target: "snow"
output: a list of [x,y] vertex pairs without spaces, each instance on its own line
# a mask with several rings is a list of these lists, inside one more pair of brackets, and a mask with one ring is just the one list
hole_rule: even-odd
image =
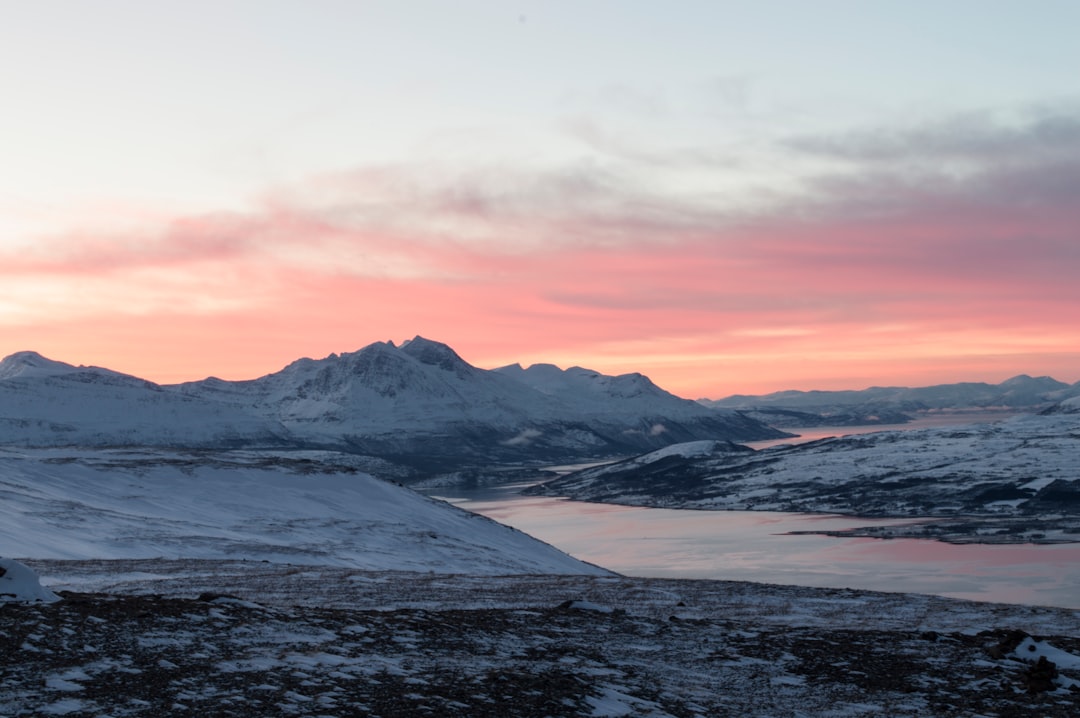
[[1052,483],[1056,479],[1052,476],[1043,476],[1021,485],[1016,488],[1029,491],[1033,494],[1039,491]]
[[1043,657],[1052,662],[1060,669],[1071,670],[1080,670],[1080,656],[1075,655],[1057,648],[1044,641],[1037,640],[1027,635],[1014,651],[1014,656],[1025,661],[1034,662]]
[[102,373],[113,373],[102,369],[83,367],[76,367],[69,364],[48,359],[33,351],[21,351],[8,356],[0,361],[0,381],[17,377],[42,377],[91,372]]
[[600,695],[587,697],[586,701],[592,709],[591,715],[597,718],[615,718],[623,716],[630,716],[667,715],[667,713],[659,711],[656,704],[633,697],[610,686],[604,686]]
[[83,701],[75,699],[63,699],[42,707],[41,712],[45,715],[68,715],[72,713],[85,711],[86,705]]
[[38,576],[33,570],[21,563],[12,559],[0,558],[0,603],[7,602],[54,602],[61,599],[51,591],[41,586]]
[[[1067,494],[1076,490],[1076,468],[1080,447],[1080,414],[1020,415],[998,423],[869,433],[750,451],[709,450],[707,441],[671,446],[644,455],[567,475],[531,490],[580,500],[673,508],[796,511],[906,517],[987,514],[1005,515],[1072,514]],[[640,467],[674,457],[685,460],[659,471],[640,472]]]
[[364,473],[321,472],[317,462],[294,462],[268,454],[159,452],[151,450],[52,450],[0,451],[0,554],[39,558],[92,559],[117,558],[233,558],[295,564],[479,574],[536,573],[604,574],[609,572],[577,560],[521,532]]
[[711,455],[717,448],[720,442],[709,440],[704,441],[686,442],[672,445],[647,454],[642,459],[642,463],[651,463],[672,456],[687,458],[705,457]]
[[1055,411],[1062,413],[1080,413],[1080,396],[1072,397],[1061,402],[1055,407]]

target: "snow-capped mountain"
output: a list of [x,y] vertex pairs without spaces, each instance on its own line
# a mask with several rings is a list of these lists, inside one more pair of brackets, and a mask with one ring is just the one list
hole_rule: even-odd
[[544,371],[545,381],[537,383],[534,370],[482,370],[470,365],[444,344],[418,337],[401,345],[377,342],[356,352],[295,361],[280,371],[254,380],[231,382],[214,378],[176,385],[161,385],[96,367],[74,367],[25,351],[0,361],[0,444],[31,446],[89,445],[104,446],[132,445],[217,448],[260,447],[325,448],[385,457],[419,467],[451,466],[462,461],[555,460],[634,453],[680,441],[707,438],[750,440],[784,435],[735,412],[718,413],[663,391],[643,376],[607,377],[582,369]]
[[639,373],[610,376],[577,366],[563,370],[552,364],[535,364],[525,369],[519,363],[495,369],[499,374],[510,377],[558,401],[559,405],[571,407],[583,416],[598,413],[605,416],[621,415],[629,419],[646,416],[660,406],[664,407],[665,415],[670,418],[698,418],[702,416],[699,405],[695,402],[680,398],[658,387],[647,377]]
[[178,452],[138,449],[7,449],[0,452],[0,556],[67,559],[169,558],[266,560],[271,562],[391,570],[479,574],[607,574],[523,533],[397,485],[323,461],[318,455],[242,452]]
[[[533,421],[546,421],[571,411],[500,375],[471,366],[446,345],[418,337],[397,347],[391,342],[373,344],[353,353],[331,356],[321,360],[301,359],[276,373],[248,382],[236,382],[230,388],[234,401],[257,408],[286,427],[297,437],[317,441],[335,437],[393,436],[411,432],[433,432],[457,425],[485,424],[515,427]],[[222,393],[221,381],[213,380],[208,392],[205,381],[180,386],[187,395],[209,398]]]

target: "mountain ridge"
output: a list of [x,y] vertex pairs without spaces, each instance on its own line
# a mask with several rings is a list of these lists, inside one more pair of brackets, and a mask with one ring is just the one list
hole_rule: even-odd
[[319,448],[382,457],[427,471],[467,464],[560,461],[637,453],[681,441],[704,439],[748,440],[783,437],[783,433],[734,411],[717,412],[666,392],[640,374],[611,377],[579,368],[547,374],[547,393],[503,371],[474,368],[447,345],[418,336],[404,343],[374,342],[354,352],[295,360],[276,372],[253,379],[232,382],[213,377],[167,386],[96,367],[77,367],[30,352],[15,354],[0,363],[0,444],[31,446],[145,446],[201,448]]
[[1070,385],[1047,376],[1035,377],[1021,373],[998,384],[982,382],[961,382],[920,387],[871,387],[860,390],[786,390],[760,395],[733,395],[718,400],[698,399],[703,406],[738,410],[771,425],[785,427],[823,425],[897,424],[906,423],[915,415],[937,412],[998,410],[1032,412],[1042,411],[1070,397],[1080,396],[1080,382]]
[[[1069,384],[1047,376],[1033,377],[1027,374],[1019,374],[996,384],[984,382],[958,382],[915,387],[893,386],[873,386],[859,390],[784,390],[756,395],[736,394],[718,399],[701,398],[697,400],[705,405],[732,408],[744,408],[775,405],[795,408],[800,405],[806,406],[860,404],[869,399],[893,401],[924,401],[938,395],[937,405],[924,408],[952,408],[956,406],[943,403],[957,395],[977,406],[975,402],[1000,396],[1007,399],[1011,396],[1015,400],[1026,400],[1031,394],[1064,392],[1071,396],[1080,394],[1080,382]],[[1041,400],[1049,404],[1056,403],[1066,396]]]

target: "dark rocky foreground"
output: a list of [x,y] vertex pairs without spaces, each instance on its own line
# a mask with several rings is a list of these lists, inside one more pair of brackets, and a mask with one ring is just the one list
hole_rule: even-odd
[[[1080,713],[1080,614],[1074,611],[982,604],[927,597],[719,582],[570,577],[481,578],[204,562],[145,562],[108,562],[94,588],[117,579],[128,593],[61,592],[65,600],[52,604],[0,604],[0,714],[94,716],[189,715],[224,716],[721,716],[725,715],[812,716],[1074,716]],[[89,569],[60,562],[38,563],[52,575],[71,567],[72,582],[90,584]],[[198,564],[185,585],[198,594],[176,596],[184,564]],[[231,595],[205,591],[215,575]]]

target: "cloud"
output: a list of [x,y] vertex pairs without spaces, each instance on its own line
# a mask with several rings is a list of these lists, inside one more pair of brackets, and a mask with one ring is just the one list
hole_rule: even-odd
[[876,162],[919,161],[937,164],[957,159],[972,160],[978,162],[1029,161],[1033,158],[1045,158],[1080,152],[1080,111],[1033,109],[1022,113],[1020,118],[1001,117],[1003,113],[975,112],[938,119],[915,127],[857,129],[849,132],[789,137],[784,143],[788,148],[801,152],[857,162]]
[[560,129],[566,136],[579,142],[606,160],[619,162],[640,170],[649,170],[655,182],[657,170],[684,170],[705,168],[714,171],[729,171],[746,167],[746,162],[738,152],[731,149],[683,144],[672,145],[670,141],[662,143],[654,141],[645,143],[638,137],[632,137],[602,125],[589,117],[576,116],[565,118],[560,124]]
[[0,274],[9,277],[70,276],[123,278],[214,292],[237,276],[236,290],[321,275],[371,280],[516,288],[552,305],[604,311],[697,310],[717,312],[804,307],[857,294],[894,300],[900,292],[926,288],[927,281],[947,280],[969,291],[977,283],[996,282],[1005,290],[1029,280],[1060,280],[1076,265],[1079,243],[1074,241],[1080,204],[1080,161],[1065,157],[1033,167],[994,169],[963,181],[929,178],[912,179],[879,171],[808,178],[806,192],[772,208],[771,213],[736,218],[686,198],[649,197],[631,183],[588,172],[507,173],[502,186],[487,172],[467,173],[442,183],[427,176],[410,187],[405,169],[319,178],[309,187],[273,193],[250,212],[179,218],[143,235],[99,236],[85,231],[43,242],[35,252],[5,257]]
[[[1044,114],[1011,127],[996,120],[954,118],[926,127],[857,131],[852,142],[806,138],[788,144],[785,151],[843,159],[797,177],[792,191],[771,193],[763,202],[723,201],[698,174],[684,185],[652,184],[643,166],[584,159],[557,166],[407,165],[356,168],[265,191],[245,212],[210,212],[108,233],[87,227],[14,250],[0,250],[0,323],[19,349],[46,341],[98,346],[90,336],[113,337],[148,356],[208,347],[230,361],[288,361],[296,356],[352,350],[375,339],[422,334],[448,341],[474,361],[494,366],[524,360],[584,364],[613,373],[643,370],[667,388],[766,371],[785,377],[832,370],[862,377],[857,367],[946,362],[945,356],[1067,356],[1079,342],[1073,314],[1080,301],[1080,141],[1070,116]],[[76,355],[73,349],[57,358],[113,366],[107,357]],[[960,173],[934,160],[938,155],[967,162]],[[246,376],[280,367],[263,364]],[[226,373],[210,363],[204,373]],[[964,127],[982,128],[967,138]]]

